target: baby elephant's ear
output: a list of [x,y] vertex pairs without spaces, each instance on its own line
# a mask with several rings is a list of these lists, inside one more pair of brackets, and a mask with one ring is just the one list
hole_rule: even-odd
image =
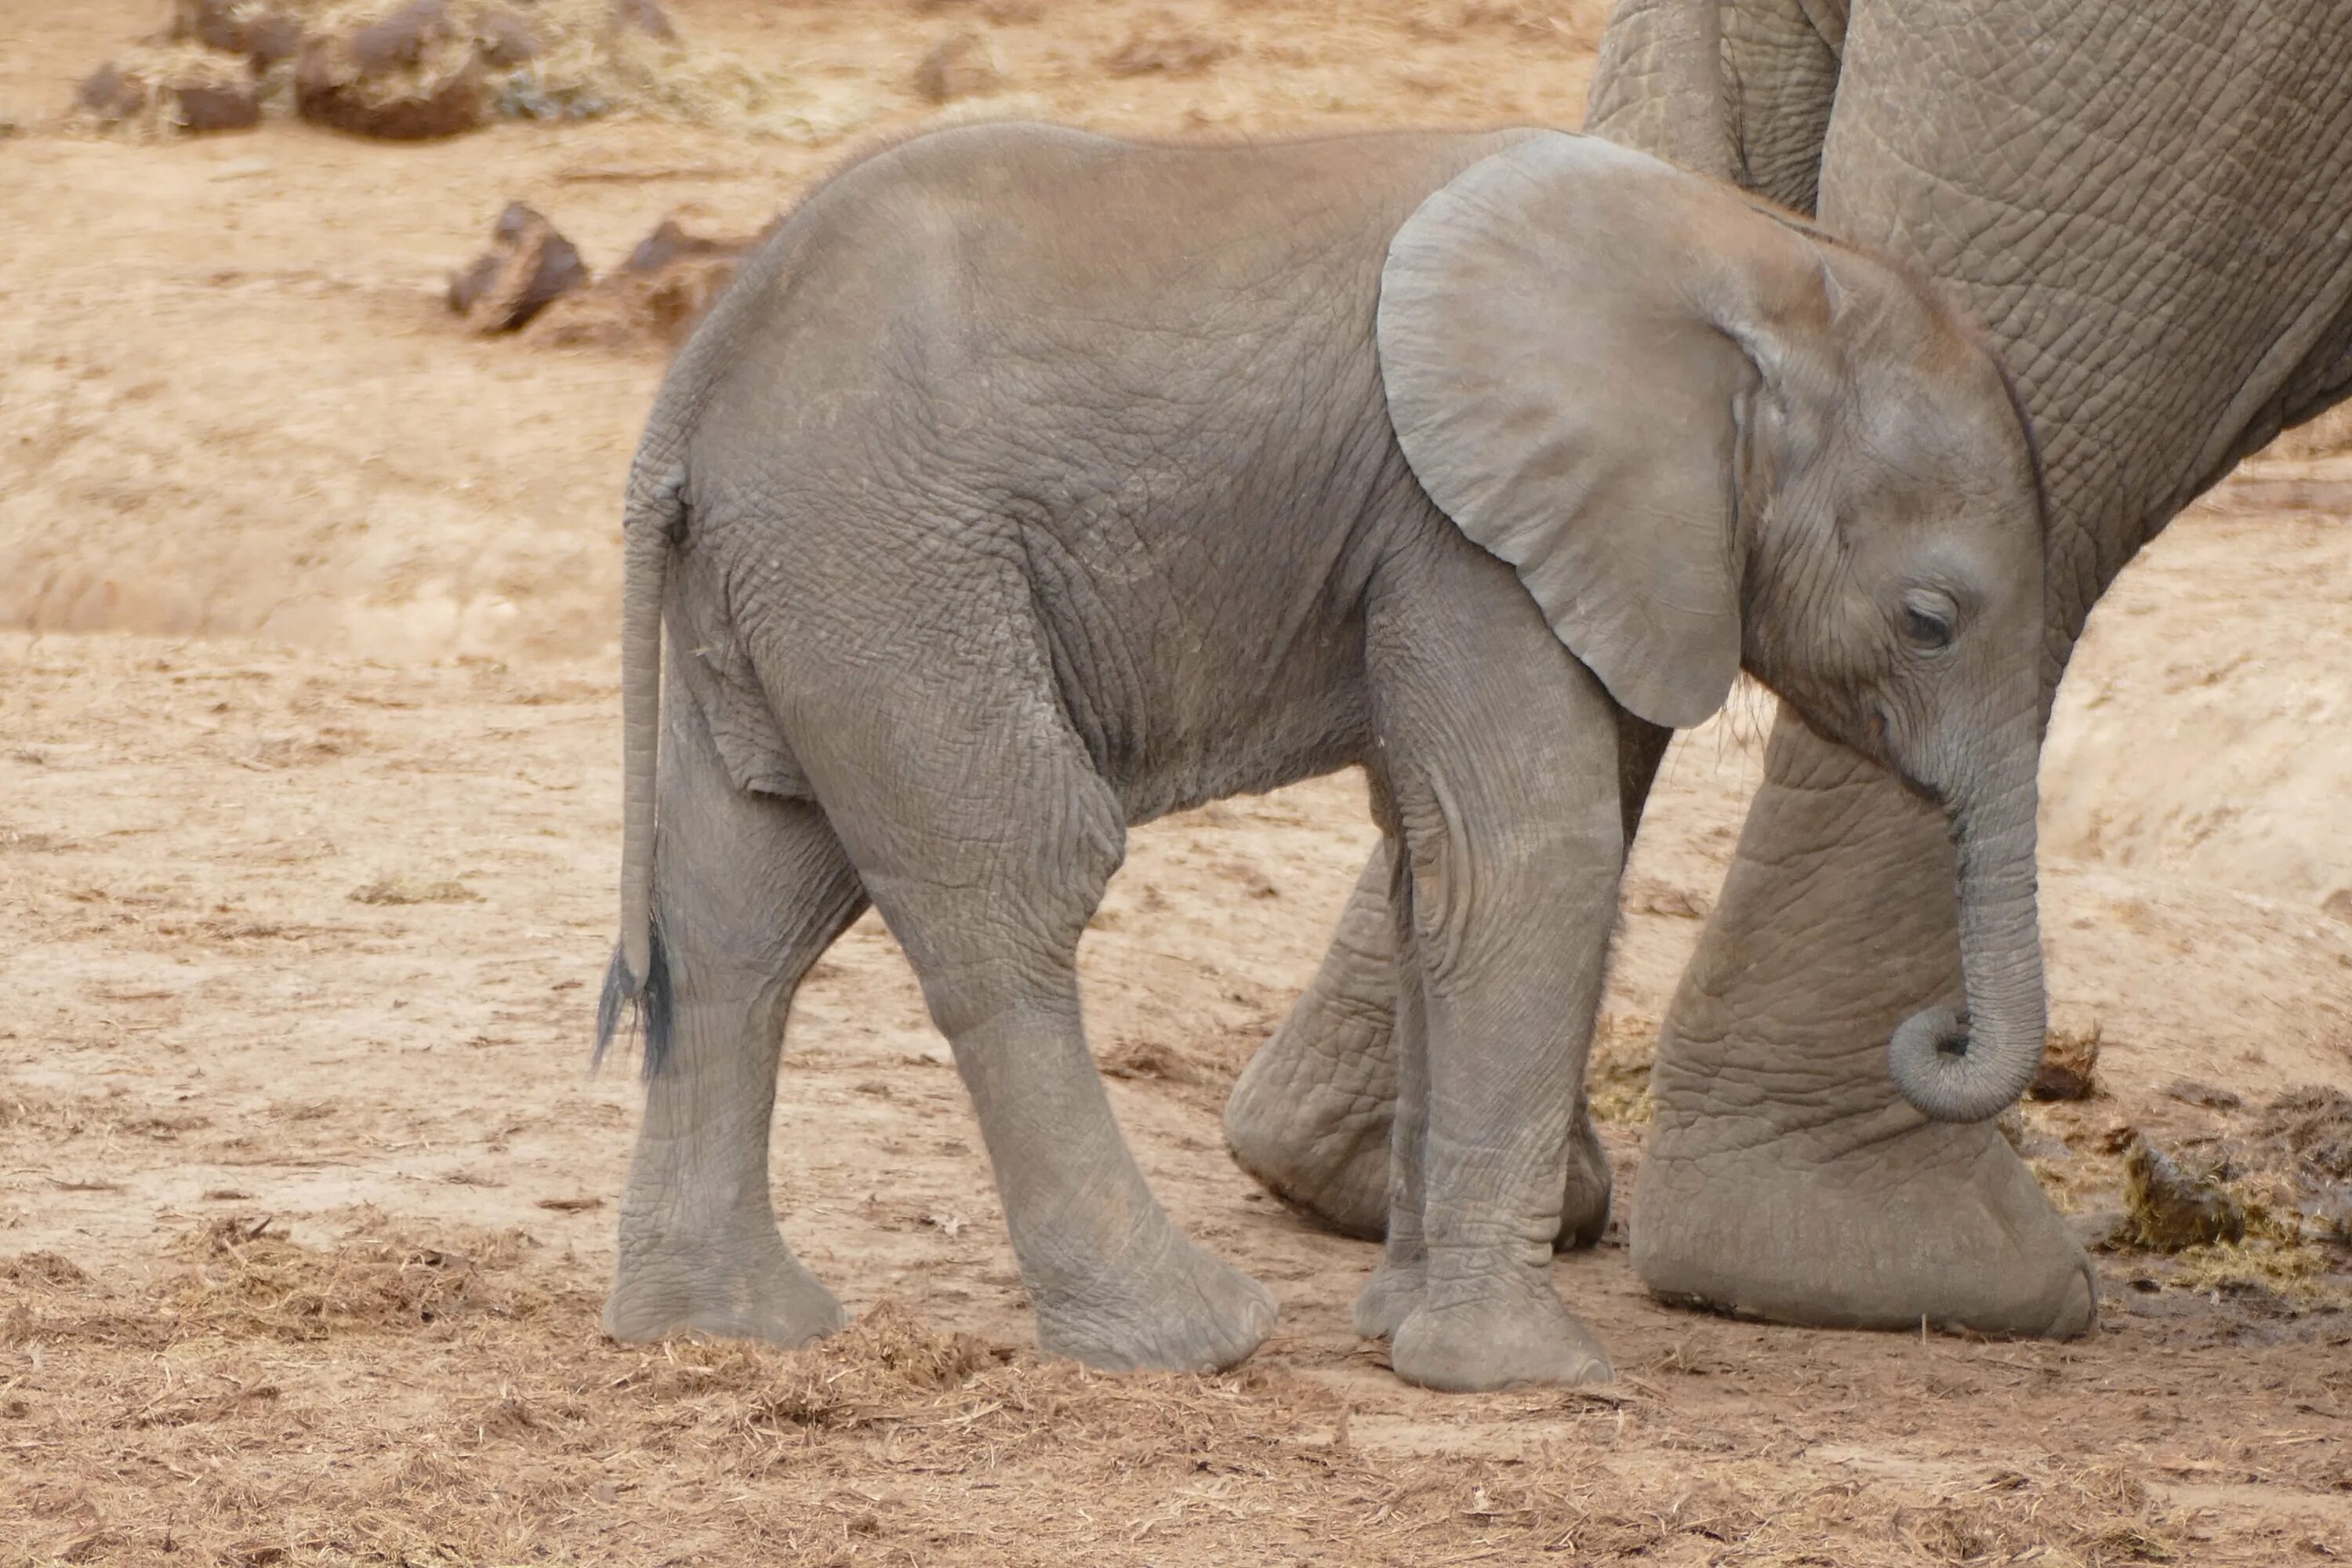
[[1738,315],[1739,269],[1723,252],[1769,229],[1768,249],[1802,242],[1733,194],[1597,139],[1543,132],[1479,162],[1430,196],[1392,239],[1384,270],[1378,315],[1378,348],[1390,413],[1404,455],[1428,495],[1469,538],[1511,564],[1560,639],[1630,711],[1662,726],[1695,727],[1721,707],[1740,668],[1739,591],[1735,552],[1740,414],[1760,382]]

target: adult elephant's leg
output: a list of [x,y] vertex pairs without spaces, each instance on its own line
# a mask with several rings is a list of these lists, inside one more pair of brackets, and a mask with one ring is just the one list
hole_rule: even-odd
[[[1916,0],[1855,6],[1821,174],[1819,212],[1832,229],[1942,279],[2013,368],[2042,442],[2050,489],[2048,677],[2053,688],[2093,605],[2139,545],[2244,453],[2342,394],[2352,327],[2352,270],[2339,237],[2352,214],[2352,11],[2318,0],[2235,9],[2144,0]],[[1883,1064],[1889,1026],[1912,1007],[1957,994],[1950,852],[1928,815],[1863,763],[1781,723],[1729,882],[1667,1021],[1654,1082],[1657,1113],[1633,1222],[1635,1262],[1654,1289],[1807,1324],[1949,1322],[2014,1332],[2069,1333],[2092,1321],[2086,1261],[2013,1155],[1990,1127],[1928,1127],[1898,1103]]]
[[1912,799],[1879,770],[1783,716],[1768,747],[1765,782],[1752,807],[1721,900],[1670,1010],[1653,1080],[1654,1118],[1633,1206],[1632,1246],[1637,1272],[1658,1294],[1775,1319],[1830,1326],[1900,1327],[1927,1321],[1997,1333],[2067,1336],[2095,1321],[2095,1285],[2085,1257],[1994,1124],[1929,1123],[1898,1097],[1885,1066],[1887,1037],[1924,1000],[1959,1000],[1952,851],[1941,815]]
[[1390,910],[1391,855],[1385,840],[1373,850],[1351,894],[1320,967],[1286,1021],[1244,1068],[1232,1091],[1225,1112],[1226,1135],[1237,1162],[1277,1196],[1308,1211],[1342,1234],[1374,1239],[1382,1236],[1388,1211],[1389,1159],[1399,1070],[1391,1020],[1397,994],[1396,950]]
[[[1391,1120],[1397,1088],[1397,1055],[1391,1026],[1396,997],[1396,953],[1386,842],[1373,851],[1350,896],[1321,966],[1284,1024],[1246,1066],[1228,1100],[1226,1134],[1238,1163],[1277,1195],[1312,1213],[1343,1234],[1378,1239],[1388,1214]],[[1612,1171],[1588,1110],[1579,1109],[1559,1237],[1561,1247],[1591,1246],[1606,1227],[1612,1198]],[[1627,715],[1619,720],[1620,804],[1625,839],[1630,844],[1672,732]]]
[[1822,143],[1835,101],[1848,0],[1617,0],[1601,46],[1586,103],[1585,131],[1711,177],[1730,181],[1802,213],[1813,210]]

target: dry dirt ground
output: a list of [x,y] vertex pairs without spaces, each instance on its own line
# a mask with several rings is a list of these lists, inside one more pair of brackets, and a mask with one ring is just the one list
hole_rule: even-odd
[[[194,142],[105,141],[61,123],[75,78],[159,20],[156,0],[0,5],[0,1563],[2288,1563],[2352,1555],[2352,1326],[2340,1251],[2262,1240],[2172,1260],[2105,1253],[2101,1330],[2073,1345],[1796,1331],[1665,1310],[1643,1295],[1618,1234],[1558,1272],[1625,1373],[1609,1391],[1449,1399],[1401,1387],[1347,1325],[1371,1250],[1318,1233],[1259,1195],[1225,1157],[1215,1117],[1226,1082],[1305,980],[1370,837],[1352,778],[1220,805],[1142,830],[1084,952],[1093,1034],[1139,1156],[1179,1219],[1279,1293],[1281,1332],[1238,1375],[1114,1380],[1038,1361],[970,1111],[893,944],[869,919],[819,967],[793,1020],[778,1114],[775,1181],[793,1243],[863,1319],[822,1352],[614,1346],[595,1328],[637,1094],[627,1070],[586,1071],[590,1003],[608,943],[618,826],[614,629],[618,486],[660,356],[465,337],[436,297],[509,198],[532,201],[605,267],[665,214],[748,230],[861,136],[919,123],[915,63],[947,34],[976,28],[1005,84],[980,107],[1181,132],[1578,117],[1602,6],[1323,0],[1313,5],[677,2],[691,36],[792,76],[824,110],[796,136],[757,138],[656,120],[499,128],[440,146],[373,146],[287,124]],[[2028,1110],[2025,1149],[2089,1232],[2117,1202],[2119,1128],[2220,1157],[2320,1229],[2352,1161],[2338,1102],[2279,1099],[2352,1074],[2352,424],[2274,448],[2168,531],[2103,605],[2067,689],[2048,762],[2046,906],[2057,1022],[2103,1038],[2097,1099]],[[1642,1063],[1730,848],[1763,721],[1753,705],[1680,744],[1631,879],[1601,1081],[1622,1186],[1638,1181]]]

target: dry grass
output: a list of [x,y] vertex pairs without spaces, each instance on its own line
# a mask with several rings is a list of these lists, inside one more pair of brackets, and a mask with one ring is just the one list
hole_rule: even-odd
[[2140,1479],[2122,1466],[2102,1465],[2065,1469],[2039,1482],[2018,1471],[1996,1468],[1969,1490],[1927,1509],[1897,1510],[1895,1529],[1927,1562],[1956,1563],[2037,1563],[2102,1568],[2108,1564],[2174,1562],[2184,1557],[2184,1518],[2158,1505]]
[[529,1319],[546,1308],[547,1297],[518,1282],[514,1267],[531,1242],[519,1233],[482,1234],[453,1246],[427,1245],[406,1236],[365,1230],[343,1239],[321,1268],[318,1255],[271,1231],[271,1219],[223,1216],[184,1239],[187,1271],[171,1300],[166,1332],[268,1338],[308,1342],[362,1331],[400,1331],[484,1314],[505,1319]]
[[457,903],[479,901],[481,896],[456,879],[440,879],[401,873],[388,873],[353,889],[346,897],[352,901],[369,905],[394,906],[426,903]]
[[2266,1293],[2301,1310],[2352,1308],[2352,1286],[2333,1273],[2337,1262],[2316,1247],[2296,1239],[2256,1235],[2238,1243],[2225,1242],[2183,1249],[2166,1280],[2178,1288],[2198,1292]]
[[2120,1207],[2102,1250],[2128,1257],[2145,1286],[2252,1299],[2285,1316],[2352,1310],[2352,1234],[2344,1223],[2352,1207],[2346,1177],[2352,1163],[2352,1096],[2320,1085],[2292,1089],[2258,1109],[2244,1107],[2236,1096],[2210,1097],[2208,1086],[2189,1085],[2170,1097],[2205,1111],[2200,1133],[2164,1146],[2144,1130],[2122,1125],[2073,1142],[2059,1158],[2050,1154],[2051,1111],[2032,1108],[2028,1164],[2055,1205],[2067,1214]]
[[2282,1094],[2266,1106],[2256,1121],[2255,1136],[2269,1148],[2273,1161],[2290,1167],[2302,1184],[2308,1186],[2352,1181],[2352,1095],[2331,1086],[2311,1085]]
[[1595,1025],[1587,1067],[1587,1096],[1593,1114],[1599,1121],[1633,1125],[1646,1124],[1652,1118],[1650,1079],[1660,1026],[1658,1020],[1604,1013]]
[[0,1131],[55,1141],[89,1137],[105,1141],[132,1137],[165,1142],[212,1125],[212,1117],[199,1110],[155,1106],[119,1089],[109,1094],[57,1096],[16,1089],[0,1097]]
[[331,1245],[301,1246],[263,1218],[222,1219],[181,1236],[174,1267],[138,1285],[109,1285],[50,1252],[0,1262],[0,1434],[20,1468],[0,1499],[0,1563],[457,1563],[548,1562],[1154,1562],[1180,1545],[1187,1561],[1412,1563],[1534,1560],[1843,1565],[2017,1561],[2089,1566],[2174,1559],[2182,1527],[2129,1472],[2097,1465],[2033,1476],[2002,1469],[1866,1487],[1832,1468],[1725,1456],[1695,1468],[1643,1461],[1642,1449],[1704,1453],[1715,1445],[1668,1394],[1637,1382],[1605,1399],[1551,1394],[1500,1396],[1475,1414],[1543,1436],[1514,1455],[1423,1454],[1351,1439],[1349,1402],[1322,1381],[1290,1372],[1112,1378],[930,1326],[886,1300],[837,1338],[799,1353],[735,1344],[613,1345],[592,1331],[593,1303],[518,1233],[415,1234],[368,1215]]
[[549,1296],[521,1282],[514,1267],[530,1242],[515,1233],[473,1235],[456,1244],[429,1245],[377,1225],[362,1226],[325,1254],[293,1243],[266,1217],[230,1215],[215,1219],[180,1238],[177,1266],[131,1297],[108,1289],[63,1258],[37,1252],[6,1264],[0,1281],[75,1292],[75,1301],[18,1300],[0,1321],[0,1345],[85,1342],[163,1352],[193,1341],[256,1339],[310,1342],[355,1332],[407,1331],[480,1316],[527,1320],[547,1308]]
[[2246,1218],[2243,1238],[2182,1249],[2167,1281],[2179,1288],[2201,1292],[2261,1293],[2300,1311],[2352,1309],[2352,1254],[2347,1254],[2346,1240],[2331,1225],[2301,1212],[2314,1184],[2292,1166],[2273,1165],[2244,1172],[2221,1184]]

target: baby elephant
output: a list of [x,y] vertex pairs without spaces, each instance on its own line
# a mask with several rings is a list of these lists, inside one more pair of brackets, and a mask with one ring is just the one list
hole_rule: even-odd
[[624,922],[601,1029],[635,999],[647,1022],[648,1106],[624,1199],[607,1330],[628,1341],[695,1331],[798,1344],[841,1324],[840,1307],[779,1237],[767,1151],[782,1024],[797,984],[870,899],[905,948],[976,1107],[1043,1348],[1104,1368],[1221,1369],[1250,1354],[1276,1319],[1270,1294],[1174,1229],[1127,1149],[1087,1049],[1073,959],[1133,822],[1360,763],[1393,846],[1403,1060],[1386,1253],[1357,1311],[1406,1380],[1449,1390],[1605,1379],[1609,1363],[1549,1281],[1570,1139],[1625,850],[1618,751],[1715,712],[1741,668],[1949,812],[1960,851],[1969,1015],[1915,1018],[1895,1043],[1906,1091],[1941,1115],[1987,1115],[2022,1089],[2042,1042],[2033,841],[2042,587],[2038,468],[2016,403],[1990,357],[1919,288],[1787,215],[1606,142],[1549,132],[1366,135],[1218,149],[1144,145],[1006,123],[925,135],[862,161],[810,195],[737,279],[670,372],[634,468],[625,523]]

